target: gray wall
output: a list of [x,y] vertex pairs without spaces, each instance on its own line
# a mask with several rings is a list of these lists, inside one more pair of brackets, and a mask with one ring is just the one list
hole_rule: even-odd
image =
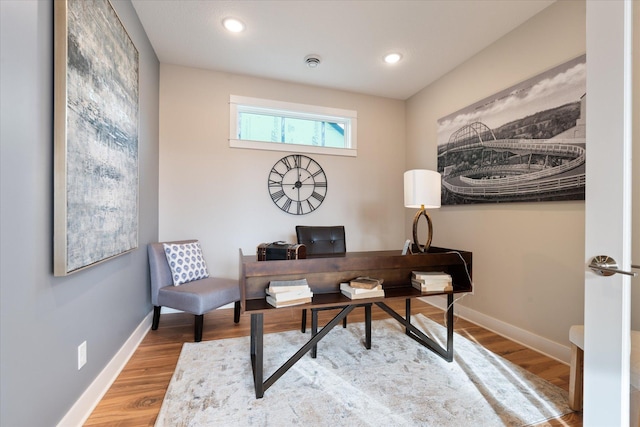
[[[140,65],[139,214],[139,248],[131,253],[66,277],[56,278],[52,276],[53,124],[53,1],[11,1],[1,0],[0,4],[1,26],[1,131],[0,182],[1,186],[0,331],[1,391],[0,426],[52,426],[57,424],[125,342],[151,309],[146,252],[146,244],[158,238],[158,109],[159,63],[129,1],[111,1],[139,51]],[[88,362],[82,370],[77,371],[77,346],[86,340],[88,344]]]

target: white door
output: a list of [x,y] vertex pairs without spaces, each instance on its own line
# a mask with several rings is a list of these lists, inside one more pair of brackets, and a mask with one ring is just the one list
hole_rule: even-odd
[[[587,21],[587,174],[585,247],[586,265],[597,255],[608,255],[616,260],[621,270],[631,271],[631,98],[632,94],[631,75],[632,0],[598,1],[586,1]],[[630,295],[631,277],[619,273],[606,277],[598,275],[586,268],[585,285],[584,426],[629,426]]]

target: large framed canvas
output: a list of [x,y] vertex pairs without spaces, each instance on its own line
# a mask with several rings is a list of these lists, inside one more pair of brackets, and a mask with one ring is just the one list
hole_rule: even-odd
[[54,5],[55,43],[54,72],[54,274],[58,276],[67,275],[135,249],[138,243],[138,52],[108,0],[55,0]]
[[438,120],[438,170],[442,175],[442,205],[482,203],[585,200],[585,170],[586,56],[583,55],[464,108]]

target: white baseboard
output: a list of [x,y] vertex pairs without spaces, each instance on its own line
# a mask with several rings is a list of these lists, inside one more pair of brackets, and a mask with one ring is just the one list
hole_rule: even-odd
[[142,321],[112,359],[85,391],[58,424],[57,427],[82,426],[125,366],[151,327],[153,313],[151,311]]
[[[454,308],[455,315],[478,325],[495,333],[534,350],[565,364],[569,364],[571,352],[569,347],[547,339],[523,329],[514,326],[459,304],[456,304]],[[421,300],[444,310],[446,309],[446,297],[438,297],[420,298]]]

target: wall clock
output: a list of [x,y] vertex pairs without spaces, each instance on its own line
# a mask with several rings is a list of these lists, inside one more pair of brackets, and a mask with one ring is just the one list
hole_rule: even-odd
[[268,187],[271,198],[278,208],[290,214],[297,215],[307,214],[315,210],[321,205],[325,198],[327,190],[327,178],[321,166],[314,160],[307,156],[297,154],[286,156],[279,160],[271,169],[268,179]]

